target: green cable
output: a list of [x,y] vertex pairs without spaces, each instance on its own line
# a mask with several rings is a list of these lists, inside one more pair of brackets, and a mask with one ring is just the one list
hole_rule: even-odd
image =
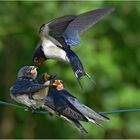
[[[25,111],[29,111],[26,109],[29,109],[25,106],[22,106],[10,103],[4,101],[0,101],[0,102],[1,105],[5,105],[11,107],[18,108],[19,109],[23,109]],[[46,111],[39,110],[35,110],[32,112],[43,114],[48,114],[48,112]]]
[[112,114],[121,113],[134,112],[140,112],[140,109],[127,109],[123,110],[117,110],[105,112],[98,112],[98,113],[103,115],[108,114]]
[[3,105],[4,105],[17,108],[22,109],[26,109],[26,107],[25,106],[21,106],[14,104],[2,101],[0,101],[0,104]]
[[[140,112],[140,109],[127,109],[123,110],[118,110],[103,112],[97,112],[102,115],[113,114],[120,113],[133,112]],[[26,106],[22,106],[10,103],[4,101],[0,101],[1,106],[2,105],[6,105],[7,106],[16,108],[25,110],[28,108]],[[46,111],[39,110],[35,110],[32,112],[43,114],[48,114],[48,112]]]

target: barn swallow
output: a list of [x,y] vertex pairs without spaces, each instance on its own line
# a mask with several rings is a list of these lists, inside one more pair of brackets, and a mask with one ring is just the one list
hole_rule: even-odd
[[65,16],[57,18],[53,20],[46,24],[43,24],[40,28],[39,33],[41,40],[37,46],[35,50],[34,56],[33,58],[35,63],[39,65],[43,63],[45,60],[49,59],[53,59],[65,61],[70,64],[77,79],[80,84],[80,79],[82,76],[86,76],[91,79],[90,77],[84,69],[84,68],[78,56],[71,50],[71,46],[77,45],[81,44],[80,43],[79,35],[83,32],[85,31],[99,21],[105,16],[111,13],[114,10],[111,8],[101,8],[103,9],[98,9],[86,12],[77,16],[73,15]]
[[[37,71],[35,66],[26,66],[22,68],[21,68],[18,73],[18,77],[16,83],[10,89],[11,93],[10,94],[12,98],[18,102],[23,104],[27,106],[30,110],[34,111],[35,109],[42,108],[53,114],[70,122],[77,128],[78,128],[81,133],[86,134],[87,132],[85,128],[80,124],[80,121],[89,122],[91,122],[101,126],[97,121],[98,120],[102,120],[106,121],[109,119],[105,117],[100,115],[93,111],[89,111],[88,107],[86,107],[82,104],[73,96],[67,92],[64,88],[61,80],[54,80],[52,77],[45,73],[38,78],[36,78],[37,76]],[[52,91],[48,92],[48,87],[53,87]]]
[[79,111],[87,118],[89,122],[92,122],[98,125],[101,125],[96,121],[100,120],[105,121],[109,121],[109,118],[105,116],[101,115],[97,113],[93,110],[82,103],[75,97],[71,94],[65,89],[63,84],[61,80],[55,80],[57,81],[52,84],[57,87],[55,90],[56,93],[60,95],[60,94],[68,100],[75,108]]
[[62,118],[71,123],[83,134],[87,134],[88,133],[84,127],[83,127],[79,121],[89,122],[88,121],[88,119],[79,111],[64,97],[60,94],[57,93],[55,89],[51,91],[50,91],[46,97],[45,100],[44,105],[41,107],[46,110],[50,113],[58,117]]
[[46,110],[50,113],[52,113],[56,115],[65,119],[73,124],[79,129],[81,133],[88,133],[80,123],[79,120],[82,121],[87,121],[87,118],[75,108],[62,96],[53,92],[49,92],[49,95],[48,92],[48,88],[51,86],[49,85],[53,86],[56,84],[49,84],[51,83],[54,76],[51,77],[51,76],[46,73],[37,78],[37,71],[35,66],[25,66],[19,70],[18,75],[16,82],[10,89],[10,94],[11,98],[18,102],[23,104],[27,106],[29,111],[30,110],[33,111],[37,109],[42,108]]
[[[33,66],[25,66],[21,68],[18,73],[17,79],[15,83],[10,89],[10,94],[11,98],[18,102],[23,104],[27,106],[28,108],[32,110],[38,108],[40,108],[44,102],[43,102],[48,92],[49,84],[48,82],[39,83],[36,79],[37,75],[37,67]],[[46,73],[45,78],[49,78],[49,74],[48,76]],[[39,81],[42,77],[41,75],[41,78],[38,78]]]

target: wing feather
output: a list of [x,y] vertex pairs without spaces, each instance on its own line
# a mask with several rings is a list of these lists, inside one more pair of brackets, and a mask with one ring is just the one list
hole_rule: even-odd
[[75,108],[65,97],[60,94],[58,90],[55,89],[50,92],[49,93],[45,100],[45,105],[46,105],[57,112],[61,115],[62,115],[69,118],[78,120],[83,121],[88,121],[86,117]]
[[105,16],[111,13],[114,10],[111,8],[104,8],[100,9],[94,10],[81,14],[78,16],[71,22],[70,23],[64,33],[63,36],[68,46],[69,45],[78,45],[80,42],[79,38],[79,34],[85,31],[95,24]]
[[76,18],[76,16],[72,15],[68,15],[70,16],[65,16],[57,18],[49,22],[48,25],[50,29],[50,30],[49,34],[54,37],[61,37],[63,33],[66,29],[70,22]]

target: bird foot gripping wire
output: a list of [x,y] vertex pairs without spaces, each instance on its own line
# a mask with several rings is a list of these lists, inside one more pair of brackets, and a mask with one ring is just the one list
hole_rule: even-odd
[[[34,113],[38,113],[42,112],[42,108],[41,110],[41,108],[27,107],[27,105],[24,110],[24,111],[28,111]],[[47,111],[43,111],[44,112],[45,112]]]
[[31,107],[27,107],[23,110],[26,111],[32,111],[30,112],[34,113],[36,109],[35,109]]

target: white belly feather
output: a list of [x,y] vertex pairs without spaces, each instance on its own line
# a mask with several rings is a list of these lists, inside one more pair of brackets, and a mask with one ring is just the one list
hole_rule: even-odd
[[62,49],[56,46],[53,42],[49,40],[46,40],[42,42],[42,48],[46,57],[48,58],[60,60],[63,61],[61,60],[65,61],[69,61],[67,59],[66,52]]
[[28,96],[24,94],[25,95],[21,95],[16,97],[12,94],[10,93],[11,98],[15,100],[17,102],[25,105],[29,107],[30,107],[36,104],[37,103],[33,100],[30,100]]

